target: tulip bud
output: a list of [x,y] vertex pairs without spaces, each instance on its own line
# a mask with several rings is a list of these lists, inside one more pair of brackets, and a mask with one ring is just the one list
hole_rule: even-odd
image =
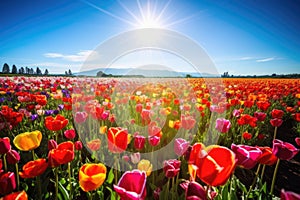
[[145,171],[147,176],[151,176],[150,175],[152,171],[152,165],[149,160],[142,159],[138,164],[137,168],[141,171]]
[[156,136],[152,136],[148,138],[148,140],[151,146],[157,146],[158,145],[160,141],[160,137]]
[[6,173],[1,173],[0,176],[0,186],[1,184],[0,190],[0,194],[3,195],[11,193],[16,187],[15,176],[16,175],[12,172],[8,172]]
[[138,135],[134,137],[134,147],[139,150],[144,148],[145,144],[145,140],[146,140],[144,136],[143,136]]
[[0,154],[6,154],[9,150],[10,152],[11,147],[10,143],[10,139],[7,137],[3,137],[5,138],[0,138]]
[[78,150],[78,151],[82,149],[83,147],[82,142],[80,141],[76,141],[74,144],[76,150]]
[[64,133],[64,135],[66,138],[71,140],[75,138],[76,137],[76,133],[74,129],[69,129],[71,130],[66,130]]
[[131,161],[133,164],[137,164],[140,160],[140,154],[141,153],[137,152],[135,153],[134,153],[130,155]]
[[7,161],[8,163],[13,165],[14,164],[18,163],[20,159],[20,156],[18,152],[14,150],[11,149],[6,155]]

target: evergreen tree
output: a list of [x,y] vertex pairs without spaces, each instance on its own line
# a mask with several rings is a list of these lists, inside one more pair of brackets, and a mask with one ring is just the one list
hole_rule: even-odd
[[48,69],[45,69],[44,75],[48,75],[49,74]]
[[10,73],[15,74],[17,74],[17,70],[18,71],[16,66],[14,64],[12,67],[12,72]]
[[6,74],[10,73],[10,69],[8,64],[6,62],[3,66],[2,73]]
[[42,73],[39,67],[36,68],[36,73],[37,75],[41,75]]
[[69,68],[68,73],[70,75],[72,75],[72,72]]

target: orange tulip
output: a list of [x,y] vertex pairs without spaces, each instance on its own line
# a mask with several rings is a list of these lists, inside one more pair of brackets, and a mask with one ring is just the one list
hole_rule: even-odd
[[58,131],[64,128],[68,123],[68,119],[67,119],[63,116],[59,114],[56,117],[48,116],[45,118],[45,125],[48,130],[53,131]]
[[36,130],[36,131],[22,133],[16,136],[13,141],[14,144],[19,150],[24,151],[29,151],[35,149],[40,146],[40,145],[42,138],[42,134],[40,131]]
[[128,130],[120,127],[110,127],[107,134],[108,142],[108,146],[109,150],[113,153],[120,153],[125,151],[127,147],[128,143]]
[[196,172],[198,177],[205,183],[211,186],[217,186],[224,185],[234,170],[236,165],[235,154],[229,149],[225,147],[216,145],[212,145],[205,148],[203,144],[197,142],[192,148],[189,163],[195,165],[196,165]]
[[278,159],[272,152],[272,148],[270,147],[259,147],[259,148],[262,152],[261,156],[258,158],[258,162],[262,164],[268,165],[272,165],[276,163]]
[[103,164],[99,163],[100,164],[90,163],[86,163],[80,168],[79,173],[79,184],[82,190],[86,192],[87,192],[98,189],[103,183],[106,177],[106,168]]

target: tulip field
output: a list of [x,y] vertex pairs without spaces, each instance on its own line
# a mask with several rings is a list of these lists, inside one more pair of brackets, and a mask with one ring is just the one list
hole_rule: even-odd
[[18,77],[0,77],[0,199],[53,199],[57,200],[74,199],[136,200],[149,199],[225,200],[232,199],[300,199],[300,171],[290,167],[300,162],[300,79],[220,78],[168,78],[162,79],[67,77]]

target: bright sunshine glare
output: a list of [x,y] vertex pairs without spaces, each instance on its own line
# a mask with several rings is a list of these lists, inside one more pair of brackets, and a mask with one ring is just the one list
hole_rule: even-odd
[[136,0],[136,6],[132,7],[128,7],[128,4],[123,3],[119,0],[118,3],[126,13],[127,16],[120,16],[110,11],[104,9],[86,0],[81,1],[107,15],[131,26],[135,28],[167,28],[183,22],[188,20],[194,16],[189,16],[179,19],[170,21],[173,16],[166,16],[166,12],[170,4],[171,0],[170,0],[164,4],[159,5],[158,1],[153,1],[147,0],[147,2],[142,4],[140,0]]

